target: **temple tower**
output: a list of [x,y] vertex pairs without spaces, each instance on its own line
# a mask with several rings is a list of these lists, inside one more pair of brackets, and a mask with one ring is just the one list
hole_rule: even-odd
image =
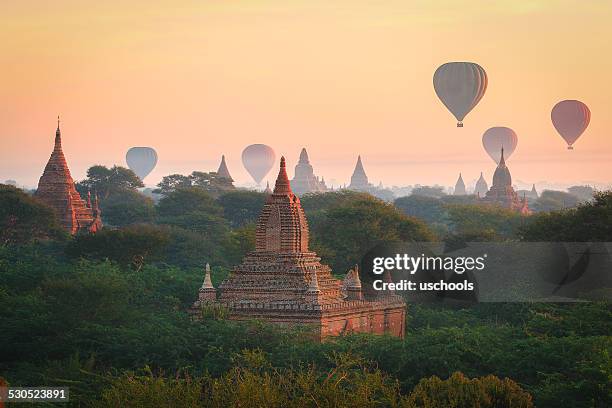
[[87,232],[96,233],[102,226],[101,214],[97,197],[92,207],[91,198],[86,202],[82,199],[76,189],[63,152],[59,116],[55,137],[54,149],[39,181],[35,196],[43,202],[53,208],[58,217],[62,227],[71,234],[75,234],[79,232]]
[[361,191],[366,190],[371,187],[368,178],[366,174],[362,162],[361,157],[359,154],[357,161],[354,171],[352,175],[350,184],[348,188],[352,190],[356,190]]
[[494,173],[493,178],[492,185],[482,202],[499,205],[505,208],[520,212],[524,214],[530,214],[526,198],[520,200],[512,185],[512,178],[509,169],[505,163],[503,146],[501,152],[501,157],[498,165]]
[[234,181],[231,176],[227,167],[224,154],[222,157],[221,162],[217,171],[217,174],[221,177],[228,179],[233,182]]
[[454,191],[454,195],[466,195],[465,183],[463,181],[461,173],[460,173],[457,181],[455,185]]
[[486,194],[488,190],[488,185],[485,179],[484,178],[482,171],[480,175],[480,176],[476,183],[474,193],[475,194],[479,196],[484,197]]
[[294,177],[291,181],[291,187],[294,193],[301,196],[306,193],[315,192],[321,192],[328,191],[324,181],[315,176],[312,165],[310,164],[308,154],[304,147],[301,151],[298,163],[295,167],[295,172]]

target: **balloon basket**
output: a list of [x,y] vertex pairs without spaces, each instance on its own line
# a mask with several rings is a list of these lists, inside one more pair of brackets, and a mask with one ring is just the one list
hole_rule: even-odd
[[570,150],[574,150],[573,146],[568,146],[567,149]]
[[463,123],[462,122],[458,122],[457,125],[458,128],[462,128],[463,127]]

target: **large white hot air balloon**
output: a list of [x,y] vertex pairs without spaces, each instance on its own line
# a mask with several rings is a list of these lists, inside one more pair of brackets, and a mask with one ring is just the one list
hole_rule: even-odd
[[485,150],[498,165],[501,157],[501,150],[503,146],[505,159],[508,159],[515,150],[518,143],[518,138],[516,133],[511,129],[507,127],[491,127],[483,135],[482,140],[483,146]]
[[434,74],[433,81],[434,88],[437,95],[442,102],[458,121],[457,127],[464,127],[462,122],[465,117],[478,103],[484,95],[486,90],[488,81],[486,72],[481,66],[475,63],[467,62],[449,62],[438,67]]
[[558,132],[566,141],[569,150],[573,150],[573,145],[586,129],[589,125],[591,114],[590,110],[583,102],[576,100],[565,100],[556,104],[553,108],[551,114],[551,118],[554,126]]
[[126,154],[126,161],[130,169],[142,180],[155,168],[158,158],[156,151],[150,147],[131,147]]
[[265,176],[267,175],[274,165],[275,161],[275,151],[270,147],[263,144],[252,144],[245,148],[242,153],[242,162],[245,168],[258,185],[259,185]]

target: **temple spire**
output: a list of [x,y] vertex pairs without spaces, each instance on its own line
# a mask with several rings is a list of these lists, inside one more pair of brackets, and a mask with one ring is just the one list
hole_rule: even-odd
[[501,156],[499,164],[501,167],[501,165],[505,165],[504,153],[504,149],[502,145],[501,152]]
[[286,167],[285,160],[284,156],[281,157],[279,174],[278,175],[273,193],[273,194],[278,195],[289,195],[293,193],[291,189],[289,180],[286,171]]
[[217,171],[217,173],[219,176],[227,179],[233,181],[226,164],[225,157],[223,154],[222,157],[221,162]]
[[214,289],[211,278],[211,272],[209,263],[206,263],[205,270],[205,275],[203,283],[201,288],[204,289]]
[[304,164],[309,164],[309,159],[308,154],[305,148],[302,148],[299,159],[299,163]]
[[57,126],[55,138],[55,149],[57,149],[61,150],[61,138],[60,121],[60,117],[58,114],[57,122]]

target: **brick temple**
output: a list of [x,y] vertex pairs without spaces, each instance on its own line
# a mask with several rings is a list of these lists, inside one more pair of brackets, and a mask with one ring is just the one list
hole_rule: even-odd
[[483,203],[498,205],[504,208],[518,212],[524,215],[528,215],[531,214],[526,197],[521,200],[518,196],[512,185],[512,179],[510,171],[505,162],[504,155],[504,150],[502,146],[501,153],[501,157],[498,165],[494,173],[491,187],[482,200]]
[[94,233],[102,228],[101,212],[99,208],[97,196],[92,200],[89,192],[87,201],[83,200],[77,191],[62,149],[59,119],[56,132],[54,149],[39,181],[35,196],[44,203],[53,208],[62,227],[71,234],[82,232]]
[[400,337],[404,335],[406,305],[402,298],[394,293],[369,291],[362,287],[357,267],[349,271],[343,281],[333,277],[329,266],[322,264],[316,253],[309,250],[309,231],[307,221],[299,199],[292,191],[285,167],[285,159],[281,158],[280,170],[273,192],[268,197],[259,217],[256,229],[256,246],[254,251],[247,254],[240,265],[234,268],[227,279],[219,285],[218,295],[211,282],[208,267],[198,299],[191,310],[195,314],[204,305],[213,303],[225,306],[229,311],[230,319],[239,320],[257,319],[285,325],[310,325],[318,339],[350,332],[389,334]]

